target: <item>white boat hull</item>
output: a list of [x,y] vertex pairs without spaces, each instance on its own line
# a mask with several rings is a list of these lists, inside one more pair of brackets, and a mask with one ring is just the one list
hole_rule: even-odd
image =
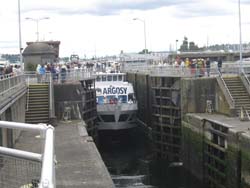
[[[136,119],[137,103],[127,104],[129,103],[119,103],[117,104],[107,104],[97,105],[97,110],[98,120],[98,130],[116,130],[127,129],[136,127]],[[122,116],[126,118],[121,119]]]

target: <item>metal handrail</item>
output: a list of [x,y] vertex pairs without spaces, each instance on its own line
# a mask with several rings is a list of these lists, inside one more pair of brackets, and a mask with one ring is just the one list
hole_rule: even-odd
[[13,76],[14,75],[9,75],[9,77],[7,76],[3,79],[0,80],[0,95],[3,96],[7,93],[12,91],[16,91],[18,87],[25,85],[25,80],[23,75],[19,75]]
[[235,101],[232,96],[229,90],[229,89],[226,84],[222,76],[221,72],[218,71],[219,75],[219,77],[221,80],[223,84],[226,89],[226,90],[229,95],[233,105],[234,108],[235,106]]
[[242,73],[248,84],[250,87],[250,81],[244,71],[242,71]]
[[54,99],[53,92],[53,86],[52,75],[50,75],[49,90],[49,104],[50,118],[54,117],[54,113],[53,104],[54,100],[52,99]]
[[[201,70],[205,73],[208,69],[205,67],[200,68],[196,67],[196,66],[192,68],[190,67],[174,66],[176,65],[167,64],[151,65],[142,63],[140,64],[136,64],[130,63],[132,64],[127,64],[123,66],[123,71],[128,72],[150,73],[151,74],[158,75],[158,74],[174,76],[189,77],[193,77],[197,76],[197,71]],[[239,65],[236,63],[225,63],[221,69],[224,75],[225,74],[239,74],[238,69]],[[217,66],[216,64],[211,64],[211,66],[209,69],[210,71],[210,75],[214,75],[214,74],[218,75]],[[250,64],[245,63],[243,66],[246,70],[248,72],[250,68]],[[202,75],[205,76],[205,74]]]
[[10,156],[29,160],[33,160],[42,162],[42,168],[40,181],[39,188],[55,188],[56,186],[55,172],[54,147],[54,129],[55,128],[50,125],[42,124],[30,124],[14,122],[2,121],[0,121],[0,127],[3,128],[15,129],[33,131],[40,131],[41,135],[45,135],[45,139],[44,150],[42,155],[36,153],[13,149],[11,148],[6,148],[0,147],[0,153]]

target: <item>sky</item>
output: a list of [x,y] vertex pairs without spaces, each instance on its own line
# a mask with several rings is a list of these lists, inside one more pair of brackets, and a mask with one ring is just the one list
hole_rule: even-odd
[[[189,41],[194,41],[199,47],[216,44],[239,43],[239,31],[238,0],[20,0],[21,8],[21,19],[22,47],[25,48],[28,41],[36,41],[37,37],[37,29],[36,20],[41,19],[38,23],[39,41],[50,40],[56,40],[61,41],[60,50],[60,57],[67,57],[73,54],[77,54],[81,57],[87,57],[113,55],[118,55],[122,50],[125,52],[138,52],[144,49],[144,22],[145,20],[146,40],[146,46],[151,51],[168,51],[170,48],[175,49],[180,46],[185,35]],[[18,0],[0,0],[0,54],[7,53],[19,53],[18,9]],[[250,0],[241,0],[242,42],[250,42]],[[141,20],[132,20],[137,17]],[[50,19],[42,19],[48,17]],[[25,18],[32,18],[32,20]]]

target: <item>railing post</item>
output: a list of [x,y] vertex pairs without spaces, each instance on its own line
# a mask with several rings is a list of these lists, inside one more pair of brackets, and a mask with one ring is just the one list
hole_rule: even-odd
[[45,133],[45,143],[43,159],[42,170],[41,178],[39,188],[52,188],[56,187],[55,172],[55,170],[54,165],[55,167],[54,160],[54,127],[53,127],[50,125],[49,125]]

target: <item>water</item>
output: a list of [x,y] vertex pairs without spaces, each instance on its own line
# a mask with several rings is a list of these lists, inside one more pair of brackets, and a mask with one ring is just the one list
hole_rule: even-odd
[[203,186],[197,181],[181,167],[171,167],[164,161],[157,161],[153,160],[151,148],[142,134],[136,129],[132,129],[128,131],[116,131],[114,132],[110,131],[100,132],[99,135],[100,142],[99,150],[104,161],[108,169],[115,184],[116,188],[199,188]]

